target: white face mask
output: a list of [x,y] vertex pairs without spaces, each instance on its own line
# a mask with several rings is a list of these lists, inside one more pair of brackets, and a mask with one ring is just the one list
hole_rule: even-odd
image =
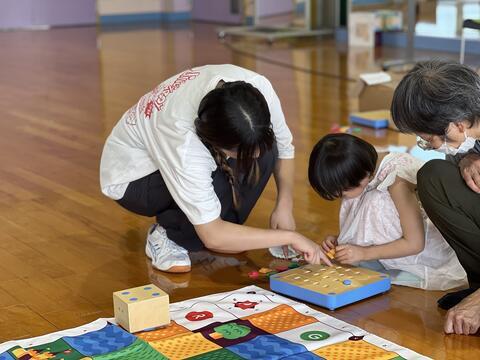
[[456,148],[446,143],[446,138],[444,144],[442,144],[439,148],[435,149],[436,151],[450,155],[454,156],[458,154],[461,154],[466,153],[475,146],[476,140],[476,139],[467,136],[466,131],[464,132],[465,140],[458,148]]

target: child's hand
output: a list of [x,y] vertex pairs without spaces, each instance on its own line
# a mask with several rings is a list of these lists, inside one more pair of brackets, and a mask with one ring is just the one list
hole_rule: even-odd
[[[281,207],[277,205],[271,215],[270,220],[270,225],[271,229],[275,229],[295,231],[296,227],[295,218],[294,220],[293,214],[291,210],[284,207]],[[287,245],[282,246],[284,258],[286,259],[290,258],[289,255],[290,252]]]
[[294,249],[296,251],[303,254],[304,258],[308,263],[313,264],[321,264],[323,263],[329,266],[333,266],[330,260],[319,245],[316,243],[297,233],[298,237],[295,242],[291,245]]
[[323,242],[322,242],[321,246],[324,251],[328,253],[329,252],[333,249],[335,249],[338,245],[337,238],[339,237],[332,235],[327,235]]
[[270,217],[270,225],[271,229],[277,229],[295,231],[296,227],[295,219],[294,218],[291,209],[283,208],[285,207],[276,206]]
[[348,245],[341,245],[336,247],[335,260],[343,264],[351,264],[349,265],[355,264],[365,259],[365,249],[360,246],[352,245],[346,244]]
[[331,261],[325,253],[321,248],[320,246],[316,245],[316,248],[311,252],[304,253],[304,258],[308,263],[313,264],[325,264],[329,266],[333,266],[332,265]]

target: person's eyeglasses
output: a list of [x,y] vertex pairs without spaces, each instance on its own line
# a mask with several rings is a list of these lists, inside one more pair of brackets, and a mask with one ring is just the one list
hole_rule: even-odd
[[423,150],[433,150],[434,148],[430,143],[430,142],[418,136],[417,137],[417,146],[421,148]]
[[[417,146],[419,147],[423,150],[433,150],[438,149],[430,144],[433,139],[433,136],[430,140],[426,140],[419,136],[417,136]],[[438,135],[438,137],[445,145],[446,146],[448,142],[447,140],[448,138],[447,132],[446,131],[445,135]]]

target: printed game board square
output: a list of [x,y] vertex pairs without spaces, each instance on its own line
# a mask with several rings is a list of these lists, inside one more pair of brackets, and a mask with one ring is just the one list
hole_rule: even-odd
[[282,358],[282,360],[328,360],[326,359],[318,356],[311,352],[303,352],[305,353],[296,354]]
[[208,340],[222,347],[226,348],[226,347],[240,343],[249,341],[258,336],[263,335],[271,335],[255,326],[249,321],[240,319],[224,323],[215,323],[198,330]]
[[287,305],[282,304],[271,310],[262,313],[256,314],[243,318],[245,320],[249,320],[253,325],[269,333],[274,334],[306,325],[318,321],[314,317],[301,314],[291,307]]
[[399,356],[398,354],[388,351],[362,340],[358,341],[347,341],[332,345],[331,345],[312,351],[317,355],[321,356],[329,360],[362,360],[366,359],[371,360],[391,360]]
[[278,333],[275,335],[281,338],[296,343],[300,343],[306,347],[310,351],[336,343],[348,340],[352,335],[352,334],[335,327],[331,322],[322,322],[318,321],[304,326]]
[[94,360],[131,360],[135,359],[150,360],[167,360],[167,358],[160,353],[145,342],[139,339],[138,338],[135,342],[127,347],[111,353],[96,356],[92,356]]
[[[278,303],[273,302],[271,296],[267,296],[262,293],[248,293],[244,294],[233,294],[223,299],[218,303],[218,307],[231,314],[236,318],[243,318],[243,317],[268,311],[278,306]],[[222,321],[217,319],[216,321]]]
[[191,357],[220,349],[220,346],[208,340],[200,333],[188,333],[190,334],[181,335],[156,341],[150,342],[150,345],[166,356],[171,360],[180,359]]
[[230,351],[226,349],[220,349],[214,351],[188,358],[188,360],[239,360],[243,359],[243,358]]
[[11,356],[15,359],[39,359],[64,360],[77,360],[84,359],[85,355],[82,354],[72,347],[62,339],[55,340],[56,341],[41,345],[32,347],[25,349],[19,346],[13,348],[8,351]]
[[4,353],[0,354],[0,360],[15,360],[12,356],[7,353]]
[[250,341],[241,343],[228,347],[229,350],[246,359],[253,359],[257,360],[259,359],[272,360],[281,359],[288,356],[293,356],[293,355],[306,352],[306,348],[302,345],[293,343],[289,341],[280,338],[274,335],[261,335]]
[[99,355],[113,352],[135,343],[136,337],[127,332],[120,327],[109,324],[102,329],[74,337],[65,337],[62,339],[73,348],[85,355],[91,356],[92,355]]
[[160,329],[138,333],[134,334],[139,338],[144,340],[148,342],[152,342],[180,335],[187,333],[190,333],[190,331],[184,327],[180,325],[178,325],[175,321],[171,321],[167,327]]
[[203,327],[215,322],[224,322],[236,319],[234,315],[229,312],[222,309],[217,304],[204,302],[199,302],[182,309],[171,311],[171,315],[177,324],[186,328],[192,331]]

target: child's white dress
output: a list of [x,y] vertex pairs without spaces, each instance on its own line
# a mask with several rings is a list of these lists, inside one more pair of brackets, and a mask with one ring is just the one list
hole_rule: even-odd
[[[360,197],[352,199],[343,199],[340,212],[340,234],[338,238],[338,244],[352,244],[362,246],[380,245],[394,241],[402,237],[402,230],[398,212],[388,190],[398,176],[416,185],[416,174],[424,163],[408,154],[400,153],[391,153],[384,158],[378,169],[376,176],[368,185]],[[400,258],[379,260],[386,270],[399,270],[415,275],[409,278],[404,276],[392,276],[392,283],[432,290],[445,290],[467,284],[466,274],[453,250],[444,239],[441,234],[429,219],[422,208],[421,209],[424,218],[425,236],[425,249],[419,254]]]

